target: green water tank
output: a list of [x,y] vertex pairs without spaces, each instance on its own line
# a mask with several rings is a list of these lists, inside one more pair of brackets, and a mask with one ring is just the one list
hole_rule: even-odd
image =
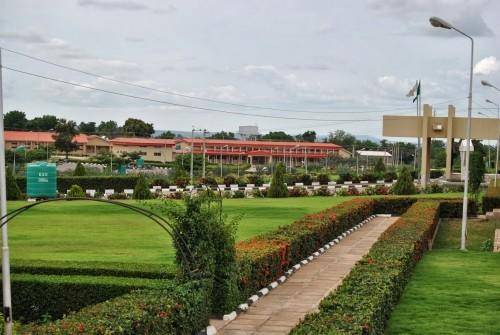
[[57,172],[55,163],[39,162],[29,163],[27,166],[27,187],[26,189],[28,198],[53,198],[57,197]]

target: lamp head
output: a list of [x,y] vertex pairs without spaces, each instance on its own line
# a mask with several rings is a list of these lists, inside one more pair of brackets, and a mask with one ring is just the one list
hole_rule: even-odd
[[444,20],[440,18],[436,17],[431,17],[429,20],[432,26],[440,28],[448,29],[452,29],[453,27],[453,26]]
[[484,86],[492,87],[493,85],[487,81],[485,80],[481,80],[481,84]]

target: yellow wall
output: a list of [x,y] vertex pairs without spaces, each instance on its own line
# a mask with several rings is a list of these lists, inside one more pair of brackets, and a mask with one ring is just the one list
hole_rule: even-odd
[[125,146],[121,145],[112,145],[112,151],[114,154],[119,156],[123,153],[140,152],[142,157],[147,161],[168,162],[173,162],[173,148],[170,146],[163,147],[141,146],[135,146],[129,145]]

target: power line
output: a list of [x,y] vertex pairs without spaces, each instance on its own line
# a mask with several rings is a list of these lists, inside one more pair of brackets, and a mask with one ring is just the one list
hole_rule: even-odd
[[[37,61],[54,66],[83,74],[105,80],[143,89],[185,98],[234,106],[248,108],[296,113],[321,114],[332,114],[332,112],[318,111],[311,111],[259,106],[225,101],[214,99],[199,97],[155,88],[117,79],[83,70],[65,65],[60,64],[21,52],[6,48],[0,47],[1,49],[11,53]],[[367,107],[343,107],[343,109],[349,110],[345,112],[337,112],[340,113],[350,113],[348,114],[357,113],[362,114],[386,112],[390,111],[407,110],[411,108],[407,107],[403,107],[381,110],[359,111],[352,111],[352,109],[363,108]],[[460,99],[453,99],[453,100],[437,103],[436,104],[446,103],[455,101]]]
[[155,99],[133,95],[94,87],[58,79],[8,67],[4,66],[2,67],[6,69],[15,72],[43,79],[78,87],[101,92],[114,95],[140,100],[153,102],[163,104],[184,108],[227,114],[254,117],[291,120],[304,121],[322,121],[331,122],[354,121],[358,122],[375,121],[379,121],[372,119],[346,119],[342,120],[330,119],[319,119],[303,118],[280,116],[247,113],[204,107],[181,104],[168,101]]

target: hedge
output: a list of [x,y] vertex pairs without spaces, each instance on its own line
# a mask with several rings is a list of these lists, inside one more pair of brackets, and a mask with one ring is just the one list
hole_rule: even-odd
[[86,306],[98,303],[130,292],[135,289],[146,288],[158,288],[169,280],[160,280],[136,278],[122,278],[101,276],[97,277],[87,276],[70,276],[21,274],[13,273],[11,279],[12,293],[12,303],[14,307],[14,319],[24,322],[38,320],[49,315],[53,319],[59,318],[63,315],[80,309]]
[[383,334],[388,317],[401,295],[415,265],[428,247],[428,241],[432,236],[438,221],[441,203],[437,201],[418,201],[389,228],[383,233],[377,242],[373,245],[368,254],[359,261],[335,292],[331,294],[320,303],[319,312],[308,315],[297,327],[292,330],[291,334]]
[[158,279],[174,279],[176,272],[176,266],[173,264],[146,264],[128,263],[106,262],[91,261],[87,262],[63,261],[29,260],[19,259],[11,259],[11,273],[39,274],[44,275],[78,275],[101,276],[128,277]]
[[[60,193],[66,193],[69,188],[73,185],[78,185],[84,190],[89,189],[93,189],[103,193],[105,189],[113,189],[117,192],[123,192],[124,189],[134,189],[138,179],[138,176],[126,175],[128,176],[58,176],[57,181],[57,188]],[[22,192],[26,193],[26,177],[17,177],[16,180]]]
[[243,300],[256,291],[266,286],[280,276],[291,266],[308,256],[319,248],[339,235],[357,224],[373,213],[374,209],[374,200],[369,198],[355,198],[321,212],[307,215],[287,226],[281,227],[274,231],[240,242],[236,245],[240,279],[240,290]]
[[482,199],[482,208],[484,213],[493,211],[493,209],[498,208],[500,208],[500,187],[495,187],[493,183],[493,181],[489,186],[485,194]]
[[162,290],[144,290],[136,291],[114,299],[85,308],[78,312],[72,313],[57,321],[41,325],[33,324],[18,327],[18,333],[24,335],[63,335],[86,334],[102,335],[115,334],[130,335],[134,334],[163,335],[169,334],[184,335],[195,334],[206,326],[209,320],[209,313],[206,302],[207,295],[200,282],[189,282],[184,284],[172,283]]

